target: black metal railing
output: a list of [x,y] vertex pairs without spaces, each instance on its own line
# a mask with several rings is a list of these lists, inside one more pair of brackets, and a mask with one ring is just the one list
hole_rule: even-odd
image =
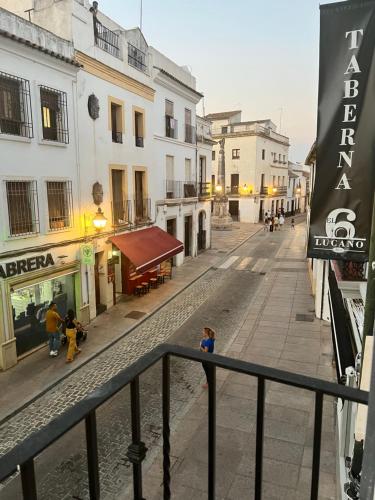
[[211,195],[211,184],[208,182],[199,182],[198,185],[198,196],[201,198],[209,198]]
[[69,144],[68,112],[67,109],[67,95],[65,92],[44,86],[40,86],[40,97],[41,107],[42,123],[43,139],[46,140],[59,142]]
[[176,139],[178,138],[178,121],[172,117],[168,115],[165,115],[166,135],[166,137]]
[[113,226],[118,227],[118,226],[127,225],[131,223],[132,217],[132,204],[131,200],[121,200],[112,202],[112,220]]
[[94,32],[95,44],[99,47],[105,51],[118,58],[120,57],[119,39],[119,35],[115,33],[106,27],[95,17],[93,18],[94,28]]
[[29,138],[33,138],[33,124],[29,81],[19,77],[9,74],[0,71],[0,134],[4,134],[15,135]]
[[146,54],[142,51],[133,45],[129,43],[128,44],[128,64],[143,72],[147,72],[146,58]]
[[135,143],[136,147],[140,147],[143,148],[144,146],[144,138],[140,136],[136,136],[135,139]]
[[122,139],[122,132],[114,131],[112,129],[112,142],[117,143],[118,143],[122,144],[123,140]]
[[286,196],[287,194],[287,186],[276,186],[272,187],[272,196]]
[[186,198],[190,198],[197,197],[197,183],[194,181],[184,181],[170,180],[166,180],[166,199]]
[[228,195],[238,195],[240,194],[239,190],[239,186],[238,186],[232,185],[234,186],[230,186],[226,187],[225,192]]
[[137,224],[141,224],[149,221],[151,217],[151,199],[148,198],[146,199],[139,198],[135,197],[134,202],[134,222],[137,226]]
[[[172,356],[196,362],[206,362],[208,370],[208,500],[215,500],[216,446],[216,367],[250,376],[256,377],[258,381],[256,411],[255,492],[254,496],[255,500],[261,500],[262,496],[265,396],[266,382],[271,381],[301,389],[315,392],[314,433],[311,481],[311,500],[318,500],[323,409],[324,396],[331,396],[361,404],[368,405],[369,393],[342,385],[218,355],[202,353],[194,349],[180,346],[163,344],[146,354],[137,361],[50,422],[42,429],[37,431],[0,458],[0,481],[4,480],[20,469],[23,498],[29,500],[37,500],[37,490],[34,466],[34,458],[80,422],[85,421],[88,476],[90,499],[100,499],[100,485],[96,417],[96,410],[130,383],[131,408],[132,442],[128,448],[127,456],[133,467],[133,487],[135,500],[142,500],[142,462],[146,455],[147,449],[141,438],[141,428],[140,389],[139,376],[158,362],[162,360],[163,480],[163,499],[167,500],[171,499],[170,434],[170,411],[171,385],[170,360]],[[372,424],[375,418],[375,400],[372,393],[368,414],[369,425],[367,431],[363,469],[366,473],[362,479],[360,500],[373,500],[375,471],[373,465],[375,461],[375,435]]]
[[260,195],[263,196],[267,196],[268,194],[268,187],[266,186],[261,186],[260,191]]
[[186,143],[195,144],[196,142],[196,130],[194,126],[190,124],[185,124],[185,141]]

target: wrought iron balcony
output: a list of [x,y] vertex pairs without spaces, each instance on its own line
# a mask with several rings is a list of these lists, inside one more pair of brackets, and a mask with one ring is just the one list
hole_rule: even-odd
[[134,203],[134,222],[136,225],[145,223],[151,220],[151,199],[141,199],[143,198],[137,199],[135,196]]
[[227,188],[226,186],[225,192],[227,195],[238,196],[240,195],[239,186],[228,186]]
[[211,186],[209,182],[199,182],[198,185],[198,194],[199,198],[205,199],[206,198],[210,198],[211,196]]
[[268,187],[266,186],[261,186],[260,191],[260,195],[263,196],[268,196]]
[[95,17],[93,18],[94,26],[94,32],[95,44],[103,50],[114,56],[118,58],[120,57],[119,39],[119,35],[115,33],[106,27]]
[[178,121],[172,117],[168,115],[165,115],[166,135],[166,137],[177,139],[178,137]]
[[112,220],[113,226],[117,227],[120,226],[127,225],[131,223],[132,217],[132,204],[131,200],[122,200],[118,201],[112,202]]
[[118,143],[122,144],[123,140],[122,139],[122,132],[114,131],[112,131],[112,142],[117,143]]
[[166,180],[166,199],[190,198],[197,197],[197,183],[194,181],[184,181],[170,180]]
[[135,143],[136,147],[140,147],[143,148],[144,146],[144,139],[145,138],[136,136],[135,139]]
[[147,72],[146,58],[146,54],[142,51],[133,45],[129,43],[128,44],[128,64],[139,70],[143,72]]
[[[141,439],[140,375],[160,361],[162,365],[162,385],[161,390],[162,408],[163,470],[163,498],[167,500],[171,499],[171,441],[170,437],[171,377],[171,358],[176,357],[200,363],[206,362],[208,370],[208,472],[208,500],[214,500],[216,484],[216,444],[217,440],[216,423],[216,372],[218,368],[257,378],[256,422],[255,477],[249,481],[254,481],[255,499],[261,500],[262,496],[266,382],[272,381],[302,390],[306,390],[315,394],[315,406],[311,485],[311,500],[318,500],[323,412],[323,405],[326,395],[369,406],[368,411],[368,422],[375,422],[375,399],[367,392],[342,385],[218,355],[202,353],[195,349],[179,346],[163,344],[146,354],[129,367],[123,370],[79,402],[68,409],[42,429],[33,434],[0,458],[0,481],[4,480],[20,469],[23,499],[37,500],[37,480],[34,468],[34,459],[44,450],[63,436],[73,427],[81,422],[85,422],[89,494],[91,499],[100,499],[100,483],[96,410],[130,384],[132,439],[126,454],[133,466],[133,498],[137,500],[143,498],[142,464],[147,452],[146,444]],[[373,500],[375,471],[375,437],[370,427],[365,439],[360,500]]]
[[195,144],[196,142],[196,131],[195,127],[189,124],[185,124],[185,141],[186,143]]

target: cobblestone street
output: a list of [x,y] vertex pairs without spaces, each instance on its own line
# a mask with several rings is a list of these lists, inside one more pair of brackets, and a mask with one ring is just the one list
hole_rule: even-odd
[[[265,286],[268,271],[275,266],[292,265],[293,257],[291,248],[296,234],[303,235],[304,226],[299,226],[295,233],[288,230],[274,234],[260,232],[239,247],[231,257],[226,256],[220,263],[132,332],[63,381],[0,427],[0,450],[3,454],[26,436],[46,424],[68,407],[86,396],[140,356],[159,344],[166,341],[195,347],[199,345],[200,333],[203,325],[208,324],[214,327],[218,334],[217,351],[221,353],[228,351],[229,355],[236,356],[236,348],[232,346],[233,339],[240,331],[250,304],[259,302],[257,291]],[[131,480],[131,469],[125,453],[130,442],[129,392],[125,389],[98,411],[99,450],[102,496],[109,499],[119,498],[118,491],[125,491]],[[40,498],[51,499],[88,498],[84,428],[81,424],[39,456],[36,462]],[[159,441],[161,429],[161,406],[160,367],[156,366],[141,377],[142,419],[142,437],[149,449],[145,466],[152,461],[153,455],[159,451]],[[172,367],[172,388],[171,409],[172,421],[178,422],[201,391],[200,385],[203,375],[200,365],[181,361],[174,361]],[[0,498],[9,499],[19,498],[20,484],[18,476],[4,484]],[[289,249],[280,255],[280,245]],[[267,290],[272,289],[272,283],[268,282]],[[299,268],[304,265],[303,260],[298,264]],[[125,493],[121,498],[129,498]]]

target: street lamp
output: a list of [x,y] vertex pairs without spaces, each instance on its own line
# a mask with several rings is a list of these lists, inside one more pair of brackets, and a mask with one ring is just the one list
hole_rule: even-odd
[[275,193],[277,192],[277,188],[275,187],[274,186],[272,190],[274,194]]
[[222,192],[222,186],[220,185],[216,185],[215,190],[218,194]]
[[93,220],[93,224],[95,228],[98,232],[102,230],[106,225],[107,223],[107,219],[104,215],[100,207],[98,207],[98,209],[95,215]]

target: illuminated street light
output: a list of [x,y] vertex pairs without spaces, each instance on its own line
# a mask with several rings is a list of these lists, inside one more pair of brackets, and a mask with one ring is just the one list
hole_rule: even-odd
[[95,228],[97,231],[101,231],[106,225],[107,223],[107,219],[104,215],[100,207],[99,207],[95,215],[93,220],[93,224]]

